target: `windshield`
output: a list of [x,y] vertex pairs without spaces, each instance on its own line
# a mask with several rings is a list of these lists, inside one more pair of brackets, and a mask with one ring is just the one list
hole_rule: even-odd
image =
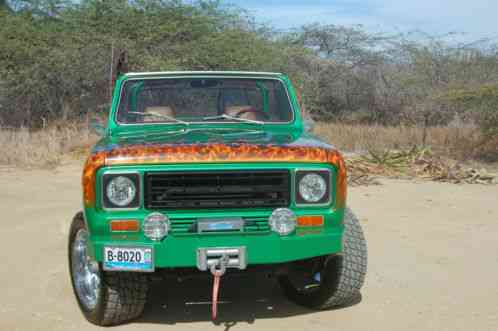
[[223,78],[170,78],[168,79],[142,79],[126,81],[122,90],[117,116],[118,122],[128,124],[158,123],[213,122],[277,123],[290,122],[293,118],[292,108],[285,87],[281,81],[275,79]]

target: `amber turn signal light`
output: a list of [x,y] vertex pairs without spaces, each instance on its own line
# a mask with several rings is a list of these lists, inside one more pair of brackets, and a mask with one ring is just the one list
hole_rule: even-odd
[[322,216],[304,215],[306,216],[299,216],[297,222],[298,226],[301,227],[314,227],[323,226],[324,224],[324,217]]
[[139,228],[139,224],[138,220],[129,219],[127,220],[112,220],[110,224],[110,228],[112,232],[138,232]]

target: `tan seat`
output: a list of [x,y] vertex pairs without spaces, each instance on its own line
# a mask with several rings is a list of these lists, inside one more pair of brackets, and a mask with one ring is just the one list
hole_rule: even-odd
[[[144,113],[147,114],[152,114],[144,117],[143,121],[146,122],[150,122],[165,121],[165,119],[160,117],[163,116],[175,118],[175,113],[172,107],[166,106],[156,106],[154,107],[146,107]],[[159,115],[157,116],[152,116],[150,115]]]
[[250,120],[258,120],[257,115],[256,113],[252,112],[245,112],[239,115],[238,117],[238,114],[247,109],[251,109],[253,108],[249,105],[244,105],[240,106],[229,106],[225,108],[225,114],[233,117],[237,117]]

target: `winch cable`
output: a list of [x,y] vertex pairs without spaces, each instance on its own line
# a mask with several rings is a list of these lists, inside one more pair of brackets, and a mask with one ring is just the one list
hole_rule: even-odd
[[211,266],[210,270],[213,276],[212,304],[212,319],[213,321],[217,319],[217,307],[218,303],[219,289],[221,278],[225,273],[227,264],[228,264],[229,258],[227,255],[223,255],[216,263]]
[[215,273],[213,283],[212,302],[212,319],[213,321],[217,319],[217,308],[218,300],[219,288],[221,277],[221,275]]

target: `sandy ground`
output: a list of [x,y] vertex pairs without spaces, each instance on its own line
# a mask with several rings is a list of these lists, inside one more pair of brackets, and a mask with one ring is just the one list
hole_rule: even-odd
[[[361,302],[348,308],[319,312],[312,312],[289,303],[282,297],[275,283],[254,276],[222,283],[222,298],[231,302],[221,306],[221,324],[210,323],[209,306],[190,303],[209,300],[210,283],[206,280],[193,280],[178,284],[155,284],[147,311],[141,320],[118,328],[125,330],[281,330],[468,330],[498,330],[498,186],[463,186],[435,183],[420,183],[385,180],[384,185],[351,189],[349,203],[361,219],[369,245],[369,271]],[[70,285],[66,259],[66,239],[71,217],[80,208],[80,164],[70,164],[55,171],[0,171],[0,235],[0,330],[90,330],[95,328],[84,320],[77,307]]]

